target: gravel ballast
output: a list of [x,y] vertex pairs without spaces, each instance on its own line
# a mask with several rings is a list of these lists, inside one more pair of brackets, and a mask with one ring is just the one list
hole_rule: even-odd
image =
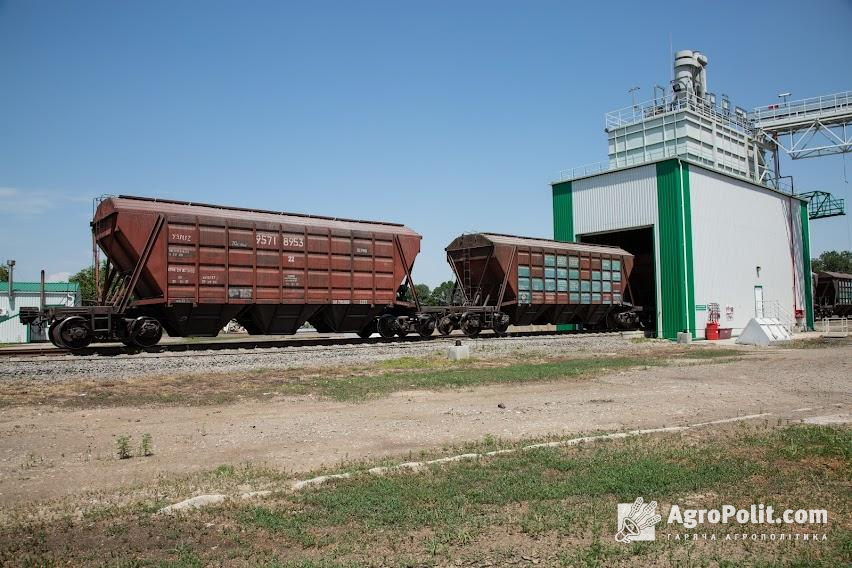
[[[262,369],[279,369],[354,366],[404,357],[425,357],[445,354],[455,338],[418,342],[310,347],[292,347],[219,351],[170,352],[155,354],[104,356],[19,357],[0,360],[0,380],[38,379],[45,382],[56,382],[84,378],[102,380],[133,378],[148,375],[161,375],[240,372]],[[647,350],[655,345],[669,346],[669,342],[645,341],[638,343],[615,334],[579,335],[462,339],[463,344],[470,346],[472,357],[478,357],[546,354],[552,356],[556,354],[593,353],[625,354]]]

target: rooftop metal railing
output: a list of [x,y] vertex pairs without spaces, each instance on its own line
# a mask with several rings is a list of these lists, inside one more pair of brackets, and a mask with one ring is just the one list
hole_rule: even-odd
[[852,108],[852,91],[846,91],[830,95],[815,97],[794,101],[778,103],[756,108],[749,115],[749,119],[755,123],[778,120],[794,120],[798,118],[817,118],[823,115],[830,115],[840,110]]
[[753,125],[747,113],[743,110],[736,107],[725,109],[714,104],[691,93],[680,95],[661,97],[612,111],[605,114],[606,130],[637,124],[656,118],[664,114],[680,110],[689,110],[709,117],[745,132],[751,132]]
[[[733,159],[718,153],[714,154],[712,151],[683,143],[651,150],[647,151],[641,154],[612,158],[560,171],[559,180],[566,180],[600,174],[612,170],[638,165],[672,157],[688,157],[709,162],[728,170],[735,172],[745,172],[749,166],[740,159]],[[739,177],[744,177],[741,173]]]

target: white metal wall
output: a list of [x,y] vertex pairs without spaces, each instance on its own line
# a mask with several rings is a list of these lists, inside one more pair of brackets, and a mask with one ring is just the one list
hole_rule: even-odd
[[[38,307],[40,302],[40,293],[24,292],[15,292],[14,301],[10,303],[8,293],[0,294],[0,311],[7,316],[16,316],[0,322],[0,343],[27,343],[27,326],[22,324],[17,316],[21,307]],[[57,292],[47,292],[45,297],[46,305],[57,305],[74,306],[77,299],[75,293]],[[47,339],[43,329],[40,334],[38,328],[34,328],[29,337],[29,341],[43,341]],[[5,286],[4,282],[0,286]]]
[[656,225],[657,215],[656,164],[651,164],[573,181],[571,187],[573,203],[573,221],[575,234],[597,233]]
[[[651,164],[573,181],[571,186],[573,205],[573,223],[575,235],[608,232],[652,226],[654,234],[654,249],[656,302],[657,306],[661,305],[659,277],[660,273],[656,164]],[[661,325],[661,314],[658,308],[657,315],[658,329]]]
[[[736,336],[755,314],[755,286],[762,286],[766,317],[794,318],[796,307],[803,308],[804,296],[802,284],[801,251],[800,202],[740,180],[689,164],[696,305],[704,305],[714,302],[719,304],[721,312],[720,327],[731,327]],[[696,311],[698,337],[703,337],[708,311]],[[733,317],[729,319],[726,313],[726,306],[733,307]],[[792,250],[791,245],[791,200],[792,204]],[[776,306],[780,307],[780,313],[776,314]],[[794,280],[796,293],[794,300]]]

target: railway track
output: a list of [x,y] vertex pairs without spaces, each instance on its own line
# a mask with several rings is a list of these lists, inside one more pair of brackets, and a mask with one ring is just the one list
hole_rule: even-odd
[[[155,355],[164,353],[197,352],[215,352],[239,350],[345,346],[380,344],[404,344],[428,341],[438,341],[445,342],[470,339],[463,335],[444,336],[436,334],[428,337],[421,337],[417,335],[388,339],[378,337],[365,339],[357,337],[327,337],[224,341],[216,342],[181,343],[166,343],[145,349],[127,347],[122,345],[108,345],[94,346],[74,351],[50,346],[31,348],[0,348],[0,359],[62,357],[70,355],[76,357],[134,355]],[[583,330],[581,331],[539,331],[511,332],[504,339],[508,340],[563,335],[590,335],[642,337],[642,331],[620,331],[608,332]],[[490,333],[483,333],[480,337],[484,339],[496,337]]]

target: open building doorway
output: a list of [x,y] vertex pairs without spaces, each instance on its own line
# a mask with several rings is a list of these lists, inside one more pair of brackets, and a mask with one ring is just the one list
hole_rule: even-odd
[[585,243],[617,246],[634,255],[634,267],[629,279],[634,304],[642,307],[641,320],[645,328],[647,335],[655,335],[657,322],[656,291],[656,273],[654,247],[654,237],[653,226],[633,229],[582,235],[577,235],[577,241]]

